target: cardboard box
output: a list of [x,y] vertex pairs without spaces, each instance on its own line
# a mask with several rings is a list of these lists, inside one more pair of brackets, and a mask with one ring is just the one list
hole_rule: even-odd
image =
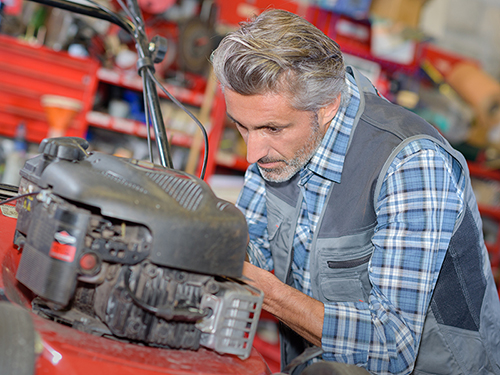
[[371,15],[376,17],[388,19],[412,28],[418,28],[421,10],[427,0],[372,0],[370,10]]
[[500,150],[500,82],[477,66],[467,62],[463,62],[455,65],[446,78],[449,84],[465,101],[471,105],[476,115],[477,120],[475,126],[471,131],[469,138],[470,143],[478,146],[482,144],[487,145],[491,145]]

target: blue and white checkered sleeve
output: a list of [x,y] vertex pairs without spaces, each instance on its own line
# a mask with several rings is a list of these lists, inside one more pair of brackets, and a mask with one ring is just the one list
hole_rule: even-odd
[[465,181],[460,167],[454,159],[436,144],[428,140],[410,142],[394,159],[385,177],[376,207],[378,225],[372,241],[374,250],[369,266],[369,274],[373,288],[368,302],[326,304],[322,343],[325,359],[358,364],[379,374],[397,373],[402,374],[411,374],[418,349],[427,309],[458,216],[463,208],[463,192]]
[[245,182],[237,201],[236,206],[242,211],[246,218],[249,232],[250,240],[247,250],[250,262],[259,267],[269,271],[273,270],[274,266],[269,247],[267,224],[265,197],[265,185],[263,180],[260,176],[256,165],[250,166],[245,175]]

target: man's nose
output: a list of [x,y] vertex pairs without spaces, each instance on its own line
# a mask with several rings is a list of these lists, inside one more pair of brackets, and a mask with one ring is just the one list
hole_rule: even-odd
[[267,156],[268,150],[265,139],[259,135],[259,132],[249,132],[246,137],[247,155],[247,161],[251,164],[256,162],[263,157]]

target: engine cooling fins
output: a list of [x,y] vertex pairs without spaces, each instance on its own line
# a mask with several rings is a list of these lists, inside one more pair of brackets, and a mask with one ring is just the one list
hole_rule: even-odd
[[159,318],[175,321],[195,322],[205,317],[210,313],[208,308],[202,309],[188,306],[182,307],[174,306],[170,307],[166,306],[158,307],[152,306],[138,298],[130,288],[129,280],[131,275],[130,267],[127,267],[125,272],[124,285],[126,291],[136,305]]

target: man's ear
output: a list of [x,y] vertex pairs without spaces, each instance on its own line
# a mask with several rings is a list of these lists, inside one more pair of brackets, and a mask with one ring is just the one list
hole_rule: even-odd
[[336,99],[326,106],[321,108],[318,113],[318,120],[320,125],[325,132],[326,130],[334,116],[335,116],[340,106],[341,98],[341,94],[339,94],[336,98]]

